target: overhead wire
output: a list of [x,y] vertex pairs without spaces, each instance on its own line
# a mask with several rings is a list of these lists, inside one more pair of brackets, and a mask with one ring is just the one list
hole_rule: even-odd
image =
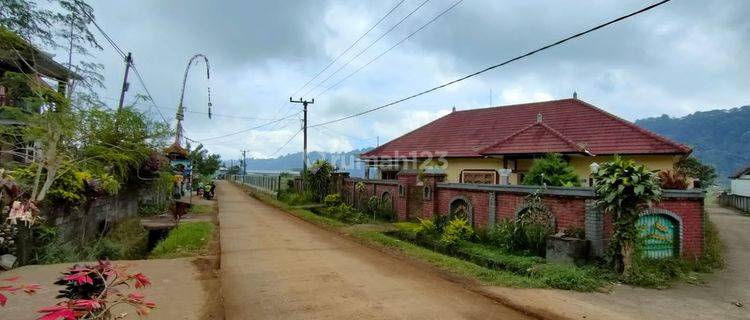
[[280,122],[295,116],[299,114],[301,112],[298,112],[291,115],[268,122],[263,124],[233,132],[213,137],[206,138],[202,139],[198,139],[199,141],[203,141],[219,139],[222,138],[232,136],[250,131],[258,129],[272,124]]
[[463,0],[459,0],[449,7],[442,11],[430,20],[404,38],[399,41],[395,44],[386,50],[346,76],[334,84],[326,88],[320,92],[314,95],[315,99],[332,89],[336,87],[359,72],[360,71],[386,54],[422,30],[463,2]]
[[628,14],[619,17],[581,32],[572,35],[552,43],[507,60],[453,80],[394,101],[372,108],[347,116],[309,126],[310,127],[317,127],[346,120],[373,112],[432,92],[476,76],[511,63],[525,58],[537,53],[562,44],[576,38],[580,37],[608,26],[631,17],[650,10],[671,1],[672,0],[663,0]]
[[300,129],[292,136],[280,147],[270,155],[271,157],[274,156],[290,143],[301,131],[302,133],[302,129]]
[[399,21],[390,28],[358,53],[321,81],[316,85],[308,90],[308,91],[302,95],[305,96],[314,90],[318,88],[336,74],[351,63],[353,61],[359,57],[365,52],[404,22],[406,20],[419,10],[431,0],[425,0],[418,6],[411,11]]
[[296,95],[298,93],[334,64],[337,61],[357,44],[372,31],[389,16],[400,6],[405,2],[405,0],[401,0],[394,6],[374,24],[356,40],[347,48],[343,51],[335,58],[331,61],[321,70],[316,74],[302,86],[293,93],[292,96]]
[[[139,71],[133,62],[129,61],[128,63],[135,73],[144,90],[149,98],[150,101],[157,111],[162,120],[169,126],[169,122],[166,118],[161,111],[159,106],[156,103],[148,88]],[[91,22],[108,42],[122,58],[128,61],[124,52],[108,34],[101,28],[92,15],[85,10],[81,11],[88,17]]]

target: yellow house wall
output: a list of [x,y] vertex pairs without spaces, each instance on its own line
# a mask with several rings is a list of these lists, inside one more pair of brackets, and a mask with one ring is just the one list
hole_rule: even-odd
[[[502,168],[502,159],[492,158],[446,158],[447,162],[445,168],[447,182],[452,182],[456,183],[460,182],[460,175],[462,170],[476,170],[489,169],[496,170]],[[420,166],[424,168],[424,165]]]
[[[632,159],[637,163],[645,165],[650,170],[673,170],[675,164],[680,158],[680,156],[670,155],[635,155],[631,156],[621,156],[625,159]],[[574,168],[576,172],[582,180],[582,185],[586,185],[590,174],[590,166],[594,161],[600,164],[612,160],[614,156],[596,156],[592,157],[571,157],[569,162]]]
[[[503,168],[503,159],[499,158],[448,158],[447,163],[444,169],[446,173],[446,178],[448,182],[460,182],[460,175],[463,170],[477,170],[490,169],[495,170]],[[680,158],[680,156],[670,155],[635,155],[631,156],[622,156],[626,159],[632,159],[638,163],[643,164],[650,170],[674,170],[674,165]],[[570,156],[569,161],[581,179],[582,185],[587,185],[588,178],[590,174],[590,164],[596,162],[600,164],[612,160],[613,156]],[[532,165],[534,159],[517,159],[516,164],[517,168],[509,178],[511,184],[520,184],[516,171],[526,172]],[[437,165],[437,163],[431,163],[426,165],[423,162],[419,167],[432,166]]]

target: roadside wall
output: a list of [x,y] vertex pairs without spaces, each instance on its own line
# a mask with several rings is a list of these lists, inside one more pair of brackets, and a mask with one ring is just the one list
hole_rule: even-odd
[[169,197],[166,191],[159,191],[154,185],[140,188],[130,188],[120,191],[116,197],[104,197],[89,201],[77,208],[65,211],[55,208],[42,208],[42,214],[53,222],[58,229],[60,238],[65,241],[77,241],[83,243],[96,237],[113,226],[117,222],[125,218],[138,215],[139,204],[164,205]]
[[[395,214],[398,220],[410,220],[418,218],[429,218],[451,212],[451,206],[461,202],[467,204],[469,218],[474,228],[485,228],[503,219],[514,219],[526,206],[526,198],[536,192],[540,195],[542,202],[552,212],[555,227],[557,232],[573,229],[583,230],[592,245],[592,253],[597,256],[603,255],[612,235],[612,215],[602,213],[595,205],[594,191],[590,188],[546,187],[515,185],[488,185],[453,183],[446,183],[444,174],[421,174],[406,170],[399,173],[396,180],[370,180],[346,178],[342,180],[340,189],[345,200],[349,203],[355,205],[375,194],[379,196],[386,192],[393,197]],[[664,190],[662,201],[641,214],[660,214],[667,215],[679,224],[680,255],[688,257],[696,257],[701,255],[703,248],[704,214],[703,209],[703,193],[699,190]],[[364,191],[356,191],[357,182],[364,186]]]

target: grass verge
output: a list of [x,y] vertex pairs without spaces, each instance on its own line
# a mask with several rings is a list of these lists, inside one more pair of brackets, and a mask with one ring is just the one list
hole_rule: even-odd
[[193,204],[189,209],[189,213],[198,215],[203,214],[209,214],[214,212],[214,209],[212,205]]
[[150,258],[173,258],[191,256],[207,252],[209,244],[214,236],[214,232],[216,228],[214,224],[210,222],[189,222],[182,223],[176,228],[171,230],[166,238],[157,244],[151,253]]

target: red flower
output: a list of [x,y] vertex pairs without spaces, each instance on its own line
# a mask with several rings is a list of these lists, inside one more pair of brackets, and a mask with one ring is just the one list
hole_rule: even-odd
[[7,297],[4,295],[0,293],[0,306],[5,306],[5,305],[7,302]]
[[82,300],[75,300],[73,303],[73,307],[78,310],[80,309],[84,309],[88,311],[100,309],[102,308],[102,306],[100,302],[96,300],[80,299]]
[[64,279],[68,281],[73,281],[77,283],[79,285],[86,283],[91,284],[93,284],[93,280],[89,275],[89,270],[85,268],[85,271],[73,270],[76,271],[80,271],[76,273],[66,276]]
[[151,284],[150,280],[144,275],[142,273],[138,273],[132,276],[136,281],[135,284],[136,289],[137,288],[141,288],[147,286]]
[[143,302],[144,297],[145,297],[142,293],[136,292],[134,293],[129,293],[127,297],[129,299],[135,302],[139,303]]
[[68,320],[75,320],[76,316],[74,312],[68,308],[64,306],[57,305],[57,306],[44,307],[36,312],[41,313],[46,313],[42,316],[36,320],[57,320],[61,319]]

